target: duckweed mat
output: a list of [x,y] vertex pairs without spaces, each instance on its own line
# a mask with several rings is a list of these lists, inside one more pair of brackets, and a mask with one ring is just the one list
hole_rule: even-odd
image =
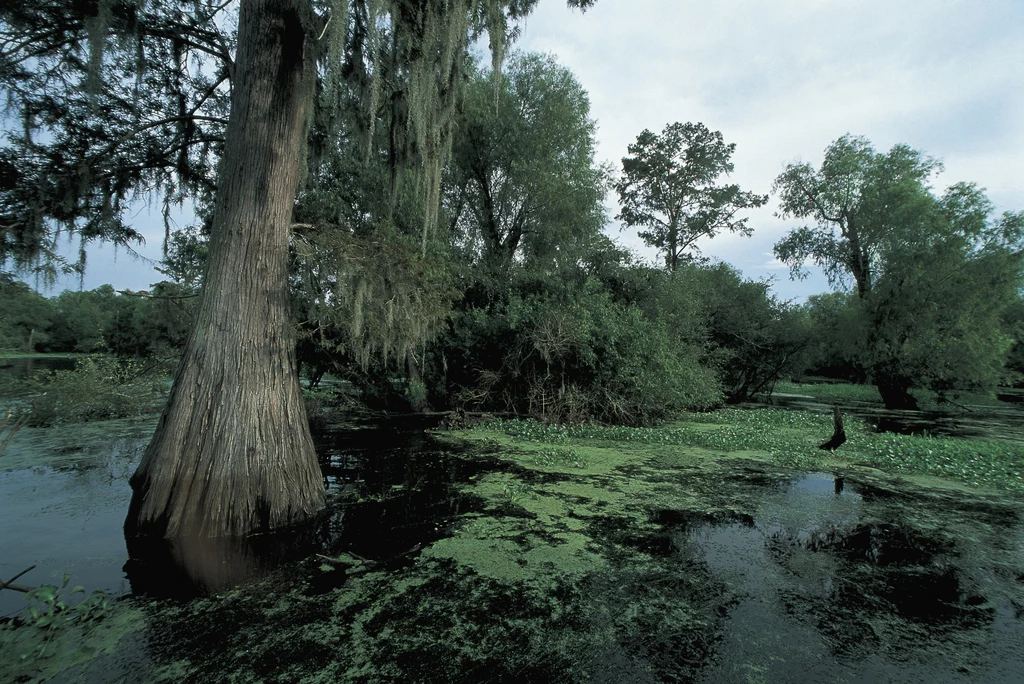
[[[802,451],[798,460],[773,457],[771,435],[758,442],[755,428],[730,428],[737,437],[713,436],[722,427],[702,422],[688,427],[707,432],[704,446],[685,445],[670,432],[638,440],[608,432],[557,433],[544,427],[494,426],[424,437],[413,452],[383,449],[375,463],[372,430],[356,466],[338,454],[329,455],[326,471],[336,497],[319,552],[235,589],[188,601],[137,599],[119,601],[108,619],[68,635],[81,648],[33,650],[45,635],[35,626],[10,623],[0,629],[0,650],[25,656],[0,663],[0,680],[310,682],[686,682],[865,681],[994,682],[1024,679],[1024,503],[1014,489],[976,489],[962,482],[894,475]],[[821,420],[789,425],[785,444],[817,439]]]

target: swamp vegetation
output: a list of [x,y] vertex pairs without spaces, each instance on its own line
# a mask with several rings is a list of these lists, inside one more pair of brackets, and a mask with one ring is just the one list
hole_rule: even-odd
[[[702,123],[675,123],[640,133],[617,171],[595,159],[596,128],[586,90],[555,56],[506,52],[536,0],[409,3],[405,0],[250,0],[214,4],[177,0],[47,0],[41,8],[0,9],[0,86],[19,125],[0,137],[0,318],[0,403],[0,579],[19,582],[0,590],[0,680],[555,682],[1021,681],[1024,675],[1024,440],[1021,405],[1004,402],[1024,375],[1024,212],[997,212],[982,189],[967,181],[932,190],[941,163],[903,144],[882,153],[850,133],[828,145],[821,165],[790,163],[773,184],[780,216],[809,221],[774,246],[797,278],[808,262],[822,267],[836,291],[796,305],[729,265],[701,258],[696,241],[754,229],[740,212],[769,200],[757,191],[723,183],[736,146]],[[43,281],[84,268],[55,251],[61,234],[129,246],[141,236],[126,220],[133,198],[160,194],[165,206],[193,202],[197,224],[166,233],[161,282],[142,293],[100,288],[45,298],[14,275]],[[621,221],[660,254],[665,266],[647,264],[608,237],[608,191],[618,194]],[[844,443],[824,451],[837,403],[847,419]],[[471,52],[486,33],[491,60]]]
[[[131,492],[126,481],[145,444],[152,418],[19,430],[3,458],[0,491],[11,514],[0,523],[3,574],[47,558],[33,574],[82,585],[116,596],[96,618],[40,625],[24,612],[0,628],[6,658],[0,678],[17,681],[130,679],[152,681],[514,681],[759,682],[806,678],[822,681],[1014,681],[1024,674],[1024,484],[1021,442],[877,433],[860,420],[847,417],[848,442],[833,454],[816,448],[832,428],[830,414],[759,406],[690,414],[663,427],[559,426],[528,420],[491,420],[457,431],[436,428],[437,418],[325,414],[314,435],[330,503],[328,515],[284,544],[269,538],[213,556],[221,570],[182,562],[187,550],[160,561],[126,549],[118,525]],[[5,590],[0,606],[8,616],[25,601]]]

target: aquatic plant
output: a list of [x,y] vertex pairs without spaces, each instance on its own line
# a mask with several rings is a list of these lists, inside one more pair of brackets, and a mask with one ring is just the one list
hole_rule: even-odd
[[138,416],[157,411],[166,393],[163,377],[147,373],[147,369],[135,360],[122,360],[105,356],[88,356],[79,360],[75,369],[39,373],[22,384],[30,398],[31,411],[27,420],[30,426],[51,426],[59,424]]
[[522,499],[526,492],[526,486],[521,482],[515,481],[504,484],[502,491],[503,496],[512,504],[517,504]]
[[850,443],[859,453],[859,461],[889,472],[918,473],[950,478],[970,485],[1024,492],[1024,445],[992,440],[981,440],[928,436],[916,436],[887,433],[863,435]]
[[[762,452],[779,465],[808,469],[820,467],[823,457],[817,449],[817,443],[832,430],[831,417],[826,414],[776,409],[724,409],[716,412],[686,414],[675,424],[660,428],[638,428],[590,424],[573,426],[548,425],[529,420],[498,420],[474,427],[476,431],[502,433],[516,441],[564,446],[577,441],[644,446],[693,447],[722,452]],[[1000,441],[874,433],[861,421],[847,418],[849,441],[830,458],[858,463],[889,472],[940,476],[973,486],[1024,492],[1024,445]]]
[[534,463],[541,466],[556,467],[563,467],[586,468],[588,461],[574,450],[570,448],[553,448],[555,449],[542,450],[535,453],[533,460]]
[[[19,642],[23,646],[30,646],[18,654],[20,661],[39,660],[49,655],[48,649],[58,639],[58,635],[75,626],[88,627],[104,619],[110,610],[110,598],[104,590],[97,589],[76,604],[71,603],[71,596],[85,593],[84,587],[79,585],[67,590],[72,575],[65,573],[60,585],[46,584],[26,592],[25,599],[28,603],[24,614],[2,626],[4,630],[37,630],[27,639],[23,637]],[[3,636],[0,643],[9,641],[9,634]]]
[[27,413],[23,412],[19,412],[12,408],[8,408],[4,417],[0,421],[0,455],[2,455],[11,439],[14,435],[26,421],[27,417]]
[[83,585],[78,585],[64,593],[71,578],[71,574],[65,573],[60,587],[50,584],[43,585],[26,593],[25,599],[29,604],[27,608],[30,623],[40,628],[55,629],[76,622],[82,623],[99,620],[106,616],[109,608],[109,597],[103,589],[96,589],[86,598],[74,605],[69,605],[70,596],[85,592]]

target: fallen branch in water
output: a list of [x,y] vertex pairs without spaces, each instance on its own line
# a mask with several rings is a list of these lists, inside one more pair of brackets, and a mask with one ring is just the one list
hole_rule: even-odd
[[19,573],[7,581],[0,580],[0,590],[9,589],[26,593],[34,590],[34,587],[28,587],[14,583],[17,579],[34,569],[35,569],[36,565],[32,565]]
[[403,557],[415,553],[421,549],[421,544],[418,543],[407,550],[384,559],[380,561],[376,561],[362,556],[351,551],[343,552],[339,557],[331,557],[321,554],[314,554],[319,558],[331,563],[342,564],[348,564],[343,556],[351,556],[359,563],[364,565],[364,570],[368,570],[380,564],[386,564]]

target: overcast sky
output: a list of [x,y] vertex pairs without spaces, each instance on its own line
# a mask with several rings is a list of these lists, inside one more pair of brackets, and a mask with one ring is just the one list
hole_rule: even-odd
[[[590,95],[593,116],[598,122],[598,158],[618,163],[643,128],[658,132],[671,122],[701,122],[735,145],[733,180],[745,190],[766,194],[785,164],[803,160],[819,166],[826,146],[847,132],[867,137],[880,152],[903,142],[943,161],[946,169],[936,180],[938,189],[959,181],[973,181],[986,188],[998,211],[1024,209],[1024,0],[716,0],[712,2],[682,2],[674,0],[600,0],[586,13],[570,10],[559,0],[543,0],[525,24],[519,48],[552,53],[573,72]],[[788,299],[828,290],[821,273],[802,282],[790,282],[787,269],[773,260],[772,245],[798,223],[775,218],[776,203],[773,197],[766,207],[749,212],[754,237],[722,236],[701,245],[705,254],[731,263],[752,279],[776,275],[776,293]],[[613,230],[623,244],[640,247],[637,237]],[[614,195],[609,198],[613,216],[618,210]]]
[[[598,128],[598,159],[618,163],[643,128],[659,132],[670,122],[701,122],[737,145],[731,179],[745,190],[769,194],[772,182],[788,162],[807,161],[819,166],[826,146],[846,132],[867,137],[880,152],[902,142],[944,161],[946,171],[937,178],[938,189],[958,181],[973,181],[986,188],[998,211],[1024,209],[1024,0],[716,0],[712,2],[684,2],[677,0],[601,0],[585,13],[567,9],[563,0],[543,0],[525,23],[517,49],[555,53],[559,62],[572,70],[589,94]],[[776,277],[775,290],[780,297],[799,300],[828,288],[820,273],[802,282],[790,282],[787,269],[773,260],[772,245],[797,223],[774,218],[775,198],[766,207],[749,212],[753,238],[725,235],[702,245],[705,254],[734,264],[749,278]],[[92,249],[84,285],[88,289],[110,281],[117,288],[143,289],[161,278],[147,264],[107,249]],[[134,222],[149,238],[139,252],[157,260],[163,233],[159,209],[141,211]],[[610,232],[618,241],[654,258],[635,236],[612,225]],[[610,214],[618,213],[614,194],[608,198]]]

